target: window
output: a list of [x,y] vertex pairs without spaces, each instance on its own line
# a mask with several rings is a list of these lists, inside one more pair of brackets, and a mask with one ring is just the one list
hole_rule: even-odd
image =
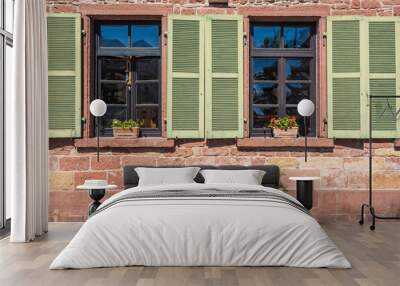
[[5,233],[9,231],[9,224],[11,215],[10,202],[11,195],[4,189],[4,156],[5,152],[4,147],[5,108],[4,107],[6,98],[10,97],[11,89],[10,84],[11,80],[10,76],[11,74],[12,63],[13,31],[14,0],[0,0],[0,237]]
[[160,81],[161,75],[160,24],[153,22],[108,22],[97,24],[96,67],[97,72],[96,97],[105,101],[108,107],[107,112],[102,118],[100,124],[100,136],[112,136],[111,124],[113,119],[125,120],[130,119],[142,121],[141,136],[161,136],[161,85]]
[[[315,45],[314,26],[309,23],[252,23],[251,28],[250,95],[251,136],[271,136],[271,130],[266,127],[273,116],[297,116],[300,134],[305,135],[303,120],[297,113],[297,105],[299,101],[306,98],[315,101]],[[310,118],[308,135],[315,135],[315,115]]]

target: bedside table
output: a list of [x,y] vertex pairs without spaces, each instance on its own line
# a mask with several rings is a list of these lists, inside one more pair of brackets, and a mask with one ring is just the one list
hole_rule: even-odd
[[97,209],[101,204],[100,200],[104,197],[107,189],[113,189],[117,187],[116,185],[110,185],[104,180],[86,180],[84,184],[84,185],[77,186],[77,189],[83,190],[87,190],[89,192],[89,196],[93,201],[88,207],[88,214],[89,216],[97,210]]
[[303,204],[306,209],[311,210],[313,206],[313,181],[321,179],[318,177],[290,177],[289,180],[296,181],[296,196],[297,200]]

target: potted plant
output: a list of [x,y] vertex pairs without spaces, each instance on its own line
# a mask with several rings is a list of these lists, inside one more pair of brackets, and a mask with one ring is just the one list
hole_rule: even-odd
[[112,122],[113,134],[115,138],[124,138],[128,139],[137,138],[139,137],[140,122],[139,121],[131,120],[133,119],[122,121],[114,118]]
[[272,117],[270,121],[267,123],[267,127],[272,128],[273,132],[273,136],[277,138],[296,138],[298,134],[298,125],[295,116],[287,116],[279,118]]

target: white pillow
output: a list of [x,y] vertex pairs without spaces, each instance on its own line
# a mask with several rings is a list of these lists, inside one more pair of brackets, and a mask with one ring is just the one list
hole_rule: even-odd
[[194,180],[200,169],[201,168],[195,167],[171,168],[154,168],[138,167],[134,169],[137,173],[139,178],[138,186],[160,185],[171,184],[176,184],[195,183]]
[[227,183],[240,184],[257,185],[261,185],[264,176],[266,172],[261,170],[217,170],[207,169],[200,172],[204,178],[206,184],[215,183]]

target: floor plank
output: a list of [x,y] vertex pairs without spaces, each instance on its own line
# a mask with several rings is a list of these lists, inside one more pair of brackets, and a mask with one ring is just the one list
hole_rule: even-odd
[[335,285],[358,286],[391,286],[400,285],[398,277],[400,270],[400,226],[398,222],[383,222],[379,223],[375,232],[369,231],[368,226],[360,226],[356,224],[338,222],[323,226],[331,238],[345,254],[354,267],[348,270],[336,269],[314,269],[279,267],[128,267],[76,270],[64,270],[52,271],[48,270],[50,263],[80,228],[81,223],[50,223],[50,230],[48,234],[29,244],[10,244],[7,238],[0,240],[0,286],[42,286],[51,285],[64,286],[82,285],[86,286],[101,285],[165,286],[264,286],[271,285],[276,286],[293,285],[306,286]]

